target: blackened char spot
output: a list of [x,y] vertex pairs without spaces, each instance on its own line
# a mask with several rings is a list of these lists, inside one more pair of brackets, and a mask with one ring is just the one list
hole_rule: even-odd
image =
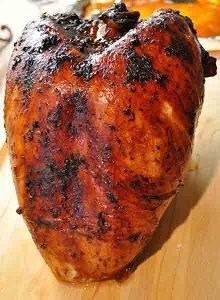
[[158,84],[162,87],[166,87],[165,86],[167,80],[167,76],[165,75],[159,75],[156,80]]
[[108,124],[108,125],[111,130],[112,131],[116,131],[116,127],[114,125],[110,124]]
[[159,21],[155,24],[155,28],[156,27],[162,30],[166,30],[168,27],[168,22],[167,18],[161,19],[163,18],[159,19]]
[[204,74],[204,77],[209,77],[214,76],[218,73],[217,72],[216,58],[213,57],[209,55],[209,53],[200,45],[202,57],[202,62]]
[[128,11],[126,5],[123,3],[116,3],[106,11],[99,16],[99,19],[102,20],[110,26],[114,26],[119,31],[121,35],[124,34],[134,27],[137,24],[140,14],[138,11]]
[[73,176],[77,176],[80,165],[85,164],[85,160],[84,156],[78,155],[71,155],[70,157],[65,159],[65,171],[67,175],[72,174]]
[[25,184],[26,190],[29,191],[31,190],[34,185],[34,181],[29,179],[30,178],[26,179]]
[[179,58],[184,60],[187,61],[192,64],[193,62],[193,58],[192,51],[190,46],[184,38],[172,38],[171,43],[171,44],[169,47],[165,48],[165,53],[166,51],[167,55],[173,55],[179,57]]
[[[13,62],[12,68],[15,68],[18,63],[22,61],[23,62],[22,67],[24,71],[19,73],[17,77],[17,82],[23,83],[23,104],[26,104],[29,98],[30,92],[33,86],[35,77],[39,69],[39,65],[41,65],[43,69],[47,66],[50,65],[49,60],[46,64],[41,60],[40,60],[38,55],[49,48],[58,44],[60,40],[57,35],[53,34],[52,35],[44,28],[46,24],[41,24],[34,27],[33,30],[43,31],[43,37],[41,41],[40,45],[30,44],[30,40],[21,38],[18,42],[20,45],[22,40],[25,40],[25,46],[24,44],[22,55],[15,59],[14,64]],[[25,35],[28,29],[27,27],[24,31],[23,35]]]
[[71,224],[70,227],[71,230],[74,231],[79,227],[75,224]]
[[32,141],[33,139],[33,133],[32,129],[29,129],[28,131],[24,136],[25,141]]
[[131,107],[129,107],[123,111],[123,114],[129,117],[128,120],[130,121],[134,121],[135,119],[135,114],[131,109]]
[[47,36],[42,40],[41,45],[38,50],[39,53],[41,53],[53,46],[57,45],[60,41],[60,40],[57,35],[49,35]]
[[140,180],[134,180],[130,182],[130,186],[134,189],[139,189],[141,187],[141,183]]
[[[50,28],[47,24],[43,23],[40,23],[37,27],[37,31],[38,31],[45,34],[45,33],[49,33],[50,32]],[[46,17],[46,16],[44,13],[42,16],[42,19],[45,19]]]
[[[48,163],[45,167],[40,169],[36,171],[37,175],[37,178],[35,179],[35,183],[34,187],[36,188],[36,191],[40,192],[41,197],[42,196],[51,197],[53,196],[55,192],[56,182],[56,175],[54,171],[52,163],[50,164]],[[55,162],[54,165],[55,167]]]
[[40,248],[42,249],[46,249],[47,247],[46,243],[42,243],[41,245],[40,243]]
[[106,192],[106,196],[109,201],[113,203],[117,202],[117,197],[111,192]]
[[[77,15],[73,13],[69,14],[58,14],[54,16],[50,17],[59,25],[69,39],[70,44],[74,45],[74,47],[86,56],[92,53],[96,52],[100,52],[110,44],[110,43],[119,38],[127,32],[136,25],[139,17],[139,12],[133,11],[128,11],[124,4],[120,3],[114,5],[102,14],[94,16],[91,20],[84,19],[80,19]],[[97,39],[97,33],[98,27],[96,22],[101,23],[106,25],[106,29],[102,39]]]
[[51,215],[53,218],[58,218],[60,216],[61,210],[61,209],[56,207],[52,207],[52,209],[51,207],[49,211]]
[[103,178],[103,182],[108,185],[110,185],[112,183],[111,178],[107,175],[106,174]]
[[92,51],[98,50],[96,44],[97,44],[91,36],[91,28],[92,24],[91,20],[80,19],[76,14],[72,13],[70,14],[58,14],[53,17],[53,21],[54,19],[60,27],[64,30],[66,35],[69,39],[70,44],[74,45],[74,47],[84,54],[88,54],[94,52]]
[[131,41],[133,46],[136,47],[140,46],[141,44],[141,42],[137,34],[135,34],[132,36],[132,40]]
[[74,13],[70,13],[72,14],[56,14],[52,16],[52,19],[57,22],[56,23],[60,25],[66,30],[72,29],[76,27],[74,26],[77,26],[82,23],[82,20]]
[[36,198],[36,194],[34,192],[30,192],[28,196],[30,203],[32,203],[36,200],[35,196]]
[[74,61],[77,57],[76,55],[70,55],[63,51],[58,51],[51,57],[50,57],[47,63],[48,64],[45,64],[43,68],[44,68],[46,72],[52,73],[59,69],[59,68],[63,63],[68,61],[69,62],[73,63]]
[[84,93],[80,91],[77,91],[73,93],[72,97],[72,101],[75,107],[75,110],[76,118],[79,118],[85,115],[87,115],[88,110],[87,105],[87,100]]
[[37,93],[42,94],[43,94],[43,90],[42,87],[38,87],[37,89]]
[[31,128],[30,128],[24,136],[25,141],[29,141],[33,140],[33,137],[35,129],[39,127],[39,123],[38,121],[34,121],[32,124]]
[[125,51],[125,59],[127,63],[126,74],[126,83],[128,83],[135,80],[141,83],[144,82],[154,80],[157,78],[157,73],[153,68],[151,58],[145,55],[144,56],[140,56],[133,51],[132,49],[129,49]]
[[69,136],[73,137],[74,136],[77,134],[77,129],[75,125],[73,123],[69,122],[66,127],[67,127],[67,129]]
[[55,22],[65,31],[65,35],[69,38],[68,39],[69,44],[74,46],[78,51],[86,55],[97,52],[107,45],[105,41],[96,41],[96,30],[95,32],[96,25],[96,21],[92,20],[80,19],[76,14],[72,13],[70,14],[58,14],[52,17]]
[[40,143],[43,147],[47,147],[49,144],[50,140],[47,132],[43,132],[40,139]]
[[57,192],[61,193],[61,195],[65,196],[65,192],[70,182],[75,190],[80,192],[80,188],[79,183],[77,180],[78,170],[81,164],[85,164],[85,158],[78,154],[74,154],[64,159],[64,167],[58,165],[55,161],[48,161],[44,167],[38,168],[35,172],[35,174],[27,175],[27,178],[25,184],[27,191],[31,191],[33,193],[39,193],[41,196],[51,198]]
[[20,215],[21,214],[23,213],[23,209],[20,207],[16,209],[16,213]]
[[21,55],[18,55],[14,57],[12,65],[12,66],[13,71],[16,67],[21,61]]
[[39,217],[36,221],[36,224],[42,226],[40,225],[44,226],[49,227],[51,226],[51,222],[46,220],[44,220],[40,218]]
[[62,108],[60,104],[58,104],[55,108],[50,111],[49,111],[47,119],[48,122],[52,124],[54,128],[57,128],[59,125],[60,127],[61,117]]
[[98,221],[98,225],[101,229],[105,230],[109,228],[109,226],[106,221],[104,217],[103,212],[98,213],[98,217],[97,215]]
[[73,201],[73,207],[74,213],[79,214],[81,217],[83,213],[83,204],[82,200],[83,194],[83,184],[78,176],[74,178],[73,185],[73,190],[74,194]]
[[30,92],[32,88],[34,83],[34,79],[36,72],[36,61],[31,58],[29,58],[28,61],[25,61],[25,65],[23,66],[27,69],[26,70],[23,74],[25,74],[22,76],[23,82],[23,94],[24,98],[23,99],[23,103],[26,104],[28,99],[29,99]]
[[[84,39],[80,33],[79,36],[75,36],[71,38],[71,42],[78,50],[84,54],[89,55],[87,54],[94,52],[91,50],[95,50],[93,48],[94,43],[91,38],[87,37],[84,37]],[[98,53],[98,49],[97,47],[97,51]]]
[[32,57],[28,57],[24,59],[24,63],[22,67],[23,70],[28,69],[30,69],[33,65],[34,63],[34,59]]
[[140,235],[140,233],[136,233],[138,234],[133,234],[128,237],[129,242],[133,243],[134,241],[135,243]]
[[112,147],[109,145],[103,145],[101,149],[101,155],[103,162],[111,162],[112,158]]
[[74,73],[76,76],[81,77],[86,81],[89,81],[92,77],[96,75],[96,72],[93,71],[93,66],[91,62],[91,59],[87,58],[89,59],[84,59],[84,60],[77,64],[75,64],[75,68]]

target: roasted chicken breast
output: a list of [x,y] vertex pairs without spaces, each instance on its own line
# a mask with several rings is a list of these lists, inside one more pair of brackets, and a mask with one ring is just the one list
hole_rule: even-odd
[[67,281],[92,281],[116,278],[124,271],[150,240],[166,208],[183,183],[191,153],[194,131],[203,101],[204,87],[204,77],[216,75],[215,60],[199,44],[191,20],[172,10],[159,10],[149,19],[139,22],[139,13],[127,10],[125,4],[116,4],[108,10],[90,20],[82,20],[76,14],[45,15],[27,25],[15,46],[8,71],[5,104],[5,121],[12,168],[19,204],[18,213],[23,215],[34,241],[45,260],[58,278]]

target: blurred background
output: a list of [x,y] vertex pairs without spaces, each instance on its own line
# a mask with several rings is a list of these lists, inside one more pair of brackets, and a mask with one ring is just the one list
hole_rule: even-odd
[[[0,0],[0,150],[5,141],[5,136],[3,122],[3,107],[4,97],[5,79],[8,63],[14,42],[27,22],[45,12],[52,13],[69,11],[73,11],[87,18],[94,14],[96,14],[105,9],[115,1],[108,0],[15,0]],[[190,17],[193,21],[202,43],[207,50],[211,51],[213,55],[219,58],[220,50],[220,0],[124,0],[129,9],[139,10],[141,14],[141,18],[145,18],[152,14],[155,9],[164,7],[168,7],[180,10],[181,13]]]
[[[200,37],[215,36],[220,34],[220,21],[219,23],[220,15],[220,0],[126,0],[124,1],[129,9],[138,10],[141,14],[141,18],[146,18],[152,14],[156,9],[161,8],[171,8],[179,10],[183,15],[186,15],[192,19]],[[108,0],[91,0],[89,5],[86,8],[86,15],[90,15],[96,13],[104,9],[115,1]]]

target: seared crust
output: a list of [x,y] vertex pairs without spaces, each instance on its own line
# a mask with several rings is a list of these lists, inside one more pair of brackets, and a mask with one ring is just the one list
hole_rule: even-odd
[[194,130],[203,100],[204,88],[204,76],[215,75],[215,62],[206,52],[202,52],[191,23],[177,12],[170,10],[161,10],[149,19],[138,23],[138,12],[127,12],[125,5],[121,4],[115,6],[95,20],[85,21],[81,20],[75,15],[44,16],[26,26],[22,35],[16,44],[8,71],[5,105],[5,121],[13,171],[20,209],[34,240],[42,255],[58,278],[68,281],[91,281],[117,277],[136,256],[151,238],[165,209],[182,184],[191,152]]

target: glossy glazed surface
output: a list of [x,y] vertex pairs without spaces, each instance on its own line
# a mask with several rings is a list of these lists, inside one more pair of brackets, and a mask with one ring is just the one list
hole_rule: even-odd
[[215,62],[199,45],[190,20],[171,10],[161,11],[151,18],[138,24],[138,12],[128,12],[125,6],[121,4],[113,7],[93,21],[84,21],[73,15],[44,16],[40,19],[27,25],[15,48],[8,71],[5,107],[5,120],[14,178],[20,206],[17,212],[23,215],[35,242],[49,266],[58,277],[67,281],[83,281],[100,280],[125,276],[133,260],[145,246],[150,239],[159,221],[171,199],[182,185],[191,151],[195,125],[202,105],[204,89],[204,76],[212,76],[216,73]]

